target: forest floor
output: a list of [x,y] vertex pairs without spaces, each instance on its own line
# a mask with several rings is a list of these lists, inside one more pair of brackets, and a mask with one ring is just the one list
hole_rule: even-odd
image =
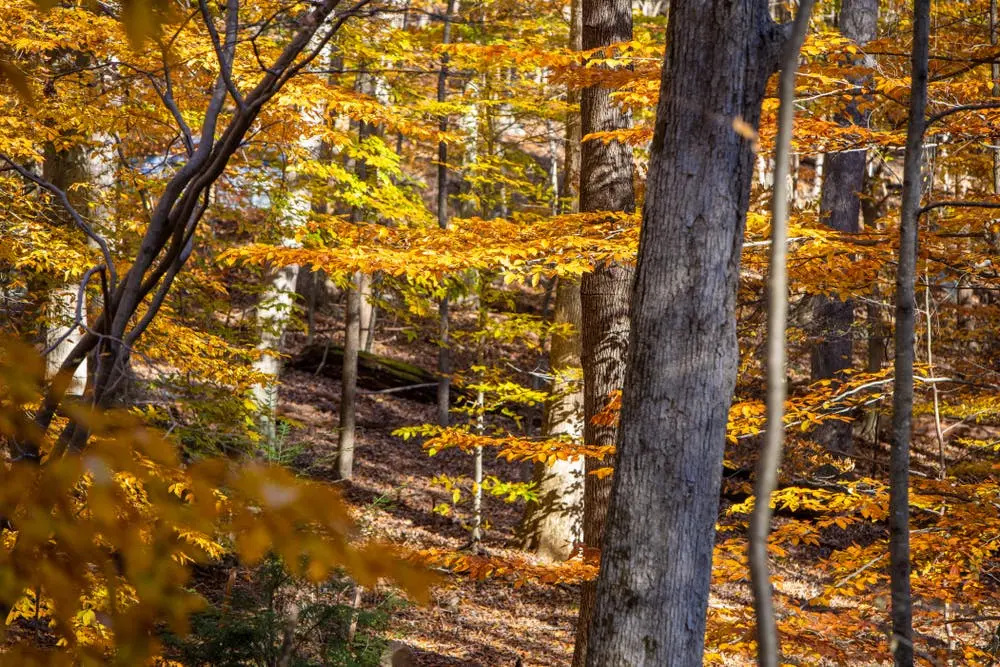
[[[462,575],[446,575],[443,584],[433,590],[431,605],[410,604],[392,613],[388,637],[412,648],[418,664],[497,667],[524,665],[566,666],[571,662],[579,593],[579,586],[552,586],[528,582],[516,588],[509,581],[493,579],[478,581]],[[437,407],[399,398],[396,394],[359,393],[357,404],[357,438],[353,479],[342,487],[345,496],[356,512],[359,521],[372,535],[407,549],[437,549],[456,551],[470,544],[470,532],[462,520],[469,517],[468,496],[447,517],[434,511],[435,506],[451,503],[451,493],[431,482],[439,474],[472,476],[472,456],[450,448],[431,457],[421,447],[420,439],[405,440],[391,434],[396,428],[435,422]],[[283,373],[279,413],[294,425],[287,439],[304,449],[297,458],[297,467],[310,477],[331,481],[335,479],[338,410],[340,393],[339,382],[299,370]],[[532,558],[518,548],[517,528],[524,510],[524,503],[508,504],[487,494],[483,500],[483,516],[488,525],[481,542],[487,556]],[[430,368],[436,347],[394,340],[377,342],[372,351]],[[486,454],[483,474],[520,482],[528,475],[525,464],[511,464]],[[368,592],[365,603],[376,604],[386,591]]]
[[[407,605],[393,616],[390,636],[416,649],[421,665],[515,665],[520,657],[524,665],[567,665],[571,658],[578,592],[572,587],[546,586],[529,583],[515,590],[509,582],[498,580],[477,581],[455,574],[434,591],[430,606]],[[370,533],[406,548],[458,550],[469,543],[469,533],[459,520],[433,512],[434,506],[450,502],[450,493],[430,483],[434,476],[472,468],[471,456],[451,449],[430,458],[417,440],[404,440],[391,434],[399,426],[433,422],[436,408],[386,395],[360,395],[354,476],[343,492]],[[320,479],[333,480],[337,439],[336,422],[339,389],[333,381],[293,370],[283,378],[282,415],[300,424],[288,437],[307,448],[298,459],[308,461],[307,474]],[[490,523],[482,542],[488,554],[496,556],[513,555],[518,521],[524,504],[509,505],[490,497],[484,498],[484,518]],[[507,479],[520,479],[522,467],[486,457],[485,474]]]
[[[407,605],[392,614],[387,638],[412,647],[419,665],[513,666],[518,664],[564,666],[571,663],[579,593],[579,586],[552,586],[528,582],[516,588],[504,580],[477,581],[464,575],[447,574],[428,606]],[[469,530],[456,516],[468,516],[467,506],[457,506],[452,517],[434,512],[435,505],[450,504],[450,493],[431,482],[436,475],[470,474],[472,457],[457,450],[446,450],[430,458],[416,439],[406,440],[391,434],[398,427],[434,422],[435,407],[399,398],[395,395],[362,393],[357,402],[358,424],[354,479],[342,488],[362,524],[373,535],[409,549],[459,550],[469,544]],[[295,425],[288,437],[304,449],[298,457],[298,468],[310,477],[334,480],[340,383],[302,371],[288,371],[283,378],[280,413]],[[488,524],[483,545],[490,556],[532,558],[518,548],[517,529],[524,503],[510,505],[486,496],[483,515]],[[817,554],[804,555],[800,568],[786,574],[782,594],[807,600],[820,592],[826,575],[814,567]],[[921,418],[916,428],[915,474],[933,475],[937,457],[932,422]],[[429,368],[436,348],[387,340],[373,351]],[[525,467],[486,456],[486,474],[509,480],[524,480]],[[713,591],[713,605],[730,606],[750,603],[745,585]],[[363,604],[377,605],[387,591],[367,591]],[[939,645],[946,641],[943,631],[932,640]],[[529,365],[531,359],[514,360]]]

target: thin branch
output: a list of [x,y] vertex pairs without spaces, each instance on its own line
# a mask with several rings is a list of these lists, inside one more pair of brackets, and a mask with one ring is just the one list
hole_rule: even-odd
[[90,268],[84,275],[79,283],[74,321],[67,327],[65,332],[55,341],[47,346],[42,352],[41,356],[46,357],[58,348],[83,322],[83,305],[85,302],[85,291],[87,286],[94,274],[105,269],[105,265],[101,264]]
[[928,116],[926,123],[928,127],[952,115],[968,111],[996,109],[1000,109],[1000,100],[968,104],[955,106]]
[[932,210],[945,207],[964,208],[973,208],[1000,209],[1000,202],[992,202],[965,200],[943,200],[932,202],[922,207],[918,211],[918,216],[921,216]]
[[220,73],[228,91],[238,107],[242,111],[245,105],[243,98],[232,77],[233,54],[235,33],[238,26],[238,0],[227,0],[226,35],[226,44],[222,45],[219,34],[209,11],[206,0],[199,0],[199,5],[204,22],[210,35],[220,68]]
[[112,287],[117,283],[117,277],[109,247],[105,239],[94,231],[91,226],[72,205],[66,192],[47,180],[39,177],[15,162],[5,154],[0,153],[0,159],[8,164],[24,178],[48,191],[57,197],[65,210],[69,213],[76,225],[92,240],[99,246],[107,268],[110,274]]
[[767,546],[772,513],[769,500],[776,489],[784,439],[784,404],[787,393],[786,344],[788,307],[787,286],[787,243],[789,208],[788,175],[795,110],[795,84],[800,51],[808,31],[814,0],[802,0],[781,53],[780,102],[775,150],[775,169],[772,208],[772,240],[768,276],[766,435],[758,466],[755,490],[756,503],[750,520],[748,552],[756,627],[758,664],[764,667],[778,667],[781,661],[781,652],[771,587]]

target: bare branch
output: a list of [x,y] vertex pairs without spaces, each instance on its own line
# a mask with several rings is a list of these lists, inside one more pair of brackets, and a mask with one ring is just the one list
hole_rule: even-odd
[[925,205],[919,209],[918,216],[921,216],[932,210],[945,207],[964,208],[973,208],[1000,209],[1000,202],[973,201],[971,200],[942,200]]
[[952,107],[929,116],[926,122],[927,127],[928,127],[952,115],[968,111],[981,110],[1000,109],[1000,100],[993,101],[960,105]]
[[64,333],[55,341],[46,347],[42,352],[41,356],[46,357],[61,345],[73,332],[78,327],[83,323],[83,305],[85,302],[85,291],[87,285],[94,274],[106,268],[103,264],[94,266],[87,271],[82,278],[79,284],[74,320]]

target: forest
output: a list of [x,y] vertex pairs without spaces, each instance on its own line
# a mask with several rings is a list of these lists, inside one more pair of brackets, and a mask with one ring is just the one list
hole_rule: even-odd
[[995,0],[6,0],[0,14],[0,666],[422,666],[695,667],[699,665],[1000,665],[1000,117],[1000,11]]

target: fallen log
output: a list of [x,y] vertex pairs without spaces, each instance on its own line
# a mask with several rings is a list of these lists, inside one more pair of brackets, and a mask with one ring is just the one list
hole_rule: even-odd
[[[369,393],[391,394],[397,397],[429,404],[436,403],[438,378],[436,374],[413,364],[366,352],[359,352],[358,367],[358,387]],[[289,364],[291,368],[337,380],[341,377],[343,363],[344,351],[341,346],[322,344],[311,345],[294,357]]]

